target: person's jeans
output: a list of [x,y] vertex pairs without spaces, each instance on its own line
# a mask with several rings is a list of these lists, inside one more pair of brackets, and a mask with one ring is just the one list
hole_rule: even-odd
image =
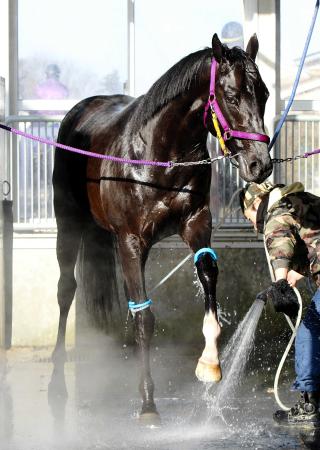
[[306,392],[320,391],[320,288],[318,288],[311,301],[304,319],[301,323],[298,329],[295,342],[295,363],[296,379],[293,385],[293,389]]

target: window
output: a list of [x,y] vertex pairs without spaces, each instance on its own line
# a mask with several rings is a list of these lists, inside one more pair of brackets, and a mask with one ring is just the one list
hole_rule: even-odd
[[[308,52],[302,72],[293,106],[284,124],[277,144],[278,154],[281,158],[293,157],[320,147],[320,118],[317,109],[317,103],[320,99],[320,45],[318,37],[320,33],[319,16],[314,28]],[[306,0],[302,2],[287,0],[281,0],[281,87],[280,94],[282,102],[282,109],[284,109],[284,103],[290,96],[311,22],[312,16],[314,12],[315,0]],[[276,181],[287,184],[297,181],[301,181],[307,190],[317,195],[320,193],[320,184],[319,180],[320,170],[319,158],[315,155],[306,159],[300,159],[294,162],[281,164],[275,167],[275,177]]]
[[243,0],[226,0],[221,8],[217,8],[217,2],[210,0],[164,0],[159,1],[141,0],[135,0],[135,94],[140,95],[146,92],[157,79],[168,69],[182,58],[190,53],[211,45],[211,37],[216,32],[220,38],[233,46],[241,44],[241,29],[240,32],[240,39],[236,39],[243,22]]
[[[18,0],[18,103],[19,121],[12,117],[10,125],[54,142],[57,138],[61,118],[55,116],[62,115],[80,100],[90,96],[102,94],[106,95],[123,93],[127,82],[127,0],[91,0],[90,4],[76,0]],[[51,174],[53,167],[54,151],[52,145],[43,145],[19,137],[11,141],[10,152],[13,167],[16,172],[13,189],[15,201],[15,222],[23,224],[30,223],[51,226],[54,220]]]
[[[59,100],[70,99],[79,100],[92,95],[122,93],[127,79],[127,0],[91,0],[90,4],[76,0],[19,0],[18,19],[19,89],[20,110],[27,109],[32,109],[32,103],[26,100]],[[34,103],[36,109],[41,102]]]
[[[295,1],[293,6],[292,0],[281,0],[281,99],[285,100],[289,98],[307,36],[315,6],[315,0],[305,0],[302,2]],[[295,100],[320,100],[320,42],[318,38],[320,34],[320,21],[317,19],[309,47],[308,53],[300,80]]]

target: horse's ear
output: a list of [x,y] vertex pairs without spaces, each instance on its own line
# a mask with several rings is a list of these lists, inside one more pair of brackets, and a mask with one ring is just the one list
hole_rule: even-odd
[[247,45],[246,51],[254,62],[259,49],[259,44],[258,39],[256,34],[253,34],[250,39]]
[[223,46],[216,33],[215,33],[212,38],[212,54],[218,63],[220,63],[224,52]]

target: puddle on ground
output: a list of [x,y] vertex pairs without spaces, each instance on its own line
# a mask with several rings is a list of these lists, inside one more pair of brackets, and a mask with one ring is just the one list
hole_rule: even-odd
[[[162,419],[161,427],[147,427],[140,424],[138,417],[140,402],[138,391],[138,373],[136,361],[132,354],[126,359],[119,357],[119,349],[107,350],[86,360],[80,357],[65,364],[65,379],[68,396],[66,401],[58,397],[48,403],[48,385],[51,377],[52,365],[47,358],[37,358],[34,352],[31,357],[9,359],[2,371],[2,380],[0,394],[0,447],[6,450],[101,450],[142,449],[169,450],[276,449],[316,448],[314,442],[318,440],[315,434],[287,430],[273,424],[272,415],[276,408],[272,394],[268,393],[267,386],[254,376],[245,376],[242,385],[230,394],[224,405],[221,397],[219,410],[213,411],[214,393],[194,378],[195,359],[187,356],[178,348],[174,349],[160,348],[153,360],[153,376],[156,387],[155,395],[157,407]],[[282,391],[288,392],[288,385]]]

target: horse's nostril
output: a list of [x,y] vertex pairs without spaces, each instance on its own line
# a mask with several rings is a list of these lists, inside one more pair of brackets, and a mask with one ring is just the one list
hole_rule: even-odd
[[254,161],[250,163],[249,168],[250,172],[254,175],[259,171],[259,165],[257,161]]

